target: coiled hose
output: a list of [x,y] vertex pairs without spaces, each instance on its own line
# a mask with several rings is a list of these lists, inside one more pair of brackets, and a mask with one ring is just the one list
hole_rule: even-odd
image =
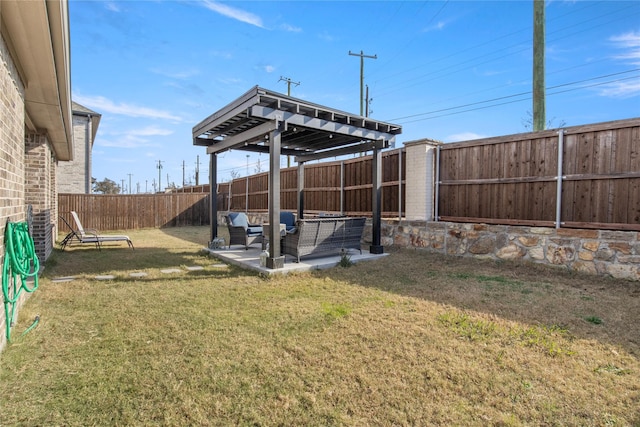
[[[38,287],[38,274],[40,266],[38,257],[36,255],[34,242],[29,232],[28,224],[26,222],[14,223],[8,222],[5,231],[5,255],[3,265],[2,280],[6,325],[6,340],[10,343],[10,334],[15,318],[15,307],[23,290],[29,293],[34,292]],[[34,277],[33,287],[28,286],[27,281],[28,277]],[[37,323],[40,317],[36,317],[35,323],[25,331],[25,333],[32,329]]]

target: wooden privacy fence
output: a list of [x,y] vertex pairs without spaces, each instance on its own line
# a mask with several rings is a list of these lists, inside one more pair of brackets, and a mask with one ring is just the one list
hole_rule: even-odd
[[[70,212],[74,210],[78,213],[84,227],[102,230],[122,230],[146,228],[158,228],[170,226],[199,225],[209,224],[209,214],[210,210],[209,193],[172,193],[168,194],[112,195],[90,194],[59,194],[59,214],[73,225]],[[68,231],[63,221],[59,221],[59,228],[61,232]]]
[[[629,230],[640,230],[640,118],[620,121],[464,142],[438,145],[435,163],[435,216],[440,221]],[[59,194],[59,213],[70,221],[70,210],[78,211],[85,226],[106,230],[118,230],[154,227],[209,224],[209,193],[199,193],[187,188],[171,194],[110,195]],[[323,212],[370,217],[372,202],[372,158],[368,156],[346,160],[305,165],[305,211],[311,214]],[[405,209],[407,177],[422,180],[430,187],[432,177],[412,171],[406,171],[406,153],[404,148],[383,152],[382,203],[381,212],[384,217],[403,218]],[[218,210],[264,212],[268,211],[268,171],[217,185]],[[297,168],[281,169],[281,209],[295,211],[297,207]],[[209,191],[207,184],[194,190]]]
[[436,195],[436,215],[440,220],[456,222],[471,222],[561,227],[640,230],[640,119],[627,120],[474,141],[441,145],[438,149]]
[[[372,156],[367,156],[346,160],[304,165],[304,196],[305,212],[311,213],[328,212],[338,212],[348,215],[371,216],[372,206]],[[384,152],[382,156],[382,198],[381,215],[389,217],[401,217],[405,206],[405,153],[403,148]],[[229,184],[229,193],[225,196],[230,200],[229,205],[231,210],[259,212],[268,210],[268,171],[246,177],[235,179]],[[297,189],[298,175],[298,168],[281,169],[281,209],[296,211],[298,193]],[[221,184],[217,191],[225,191]]]
[[[178,189],[171,193],[131,195],[75,194],[59,194],[59,214],[72,224],[70,212],[77,211],[84,226],[101,230],[121,230],[173,226],[209,224],[210,203],[209,194],[195,191],[208,191],[208,184],[191,188]],[[349,215],[370,216],[372,207],[372,160],[370,156],[347,160],[305,165],[305,212],[311,213],[324,212],[339,212]],[[232,210],[241,211],[247,209],[253,212],[266,212],[268,208],[268,171],[217,185],[217,195],[218,211]],[[382,216],[400,217],[404,209],[405,187],[405,150],[398,149],[383,153],[382,202]],[[297,207],[297,167],[281,170],[281,209],[295,211]],[[65,224],[60,222],[60,231],[67,231]]]

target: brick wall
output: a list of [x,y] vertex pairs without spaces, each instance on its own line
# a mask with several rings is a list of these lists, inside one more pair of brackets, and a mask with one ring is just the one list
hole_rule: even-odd
[[55,239],[54,233],[55,229],[55,222],[58,216],[57,209],[55,178],[56,164],[54,155],[46,135],[31,133],[26,136],[25,145],[25,204],[33,206],[33,237],[38,257],[42,264],[52,252]]
[[[16,222],[25,220],[24,185],[25,168],[24,163],[24,108],[24,89],[13,61],[9,53],[4,40],[0,36],[0,257],[4,260],[5,253],[4,234],[7,221]],[[4,347],[6,339],[5,335],[6,321],[3,309],[0,315],[0,350]],[[21,306],[28,294],[23,293],[17,306]]]
[[81,115],[73,114],[73,160],[59,162],[57,172],[58,189],[60,193],[71,193],[75,194],[90,193],[91,167],[90,161],[92,156],[87,151],[90,144],[90,117]]

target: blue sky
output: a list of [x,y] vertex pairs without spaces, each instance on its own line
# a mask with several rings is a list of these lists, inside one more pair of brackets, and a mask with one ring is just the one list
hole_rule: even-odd
[[[152,191],[160,178],[163,188],[169,182],[179,186],[194,183],[198,155],[200,184],[208,182],[208,158],[203,147],[192,146],[191,127],[256,85],[287,94],[286,78],[291,79],[291,96],[355,114],[360,112],[360,59],[349,52],[378,57],[364,60],[365,82],[369,87],[370,117],[404,126],[395,146],[424,137],[448,142],[526,132],[531,120],[533,1],[209,1],[97,1],[69,0],[73,100],[103,115],[93,150],[93,176],[99,180],[109,178],[133,193]],[[640,117],[640,1],[567,1],[555,0],[546,2],[546,55],[547,119],[552,128]],[[219,156],[219,181],[229,180],[232,174],[242,176],[267,167],[267,156],[233,151]]]

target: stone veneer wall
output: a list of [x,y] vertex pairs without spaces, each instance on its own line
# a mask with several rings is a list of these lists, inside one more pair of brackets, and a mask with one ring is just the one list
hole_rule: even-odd
[[[640,281],[640,232],[581,229],[496,225],[424,221],[414,221],[382,219],[381,244],[386,247],[417,248],[445,255],[501,260],[510,260],[539,263],[568,269],[577,272]],[[372,242],[371,220],[368,220],[362,237],[363,249]],[[257,224],[265,222],[266,214],[249,212],[249,221]],[[225,227],[224,217],[225,212],[219,212],[219,225]]]
[[[383,220],[381,233],[383,245],[407,248],[423,248],[430,251],[453,256],[485,258],[499,260],[515,260],[532,262],[564,267],[572,271],[597,275],[608,275],[618,278],[640,281],[640,232],[536,227],[460,223],[441,222]],[[366,235],[364,241],[370,238]]]

